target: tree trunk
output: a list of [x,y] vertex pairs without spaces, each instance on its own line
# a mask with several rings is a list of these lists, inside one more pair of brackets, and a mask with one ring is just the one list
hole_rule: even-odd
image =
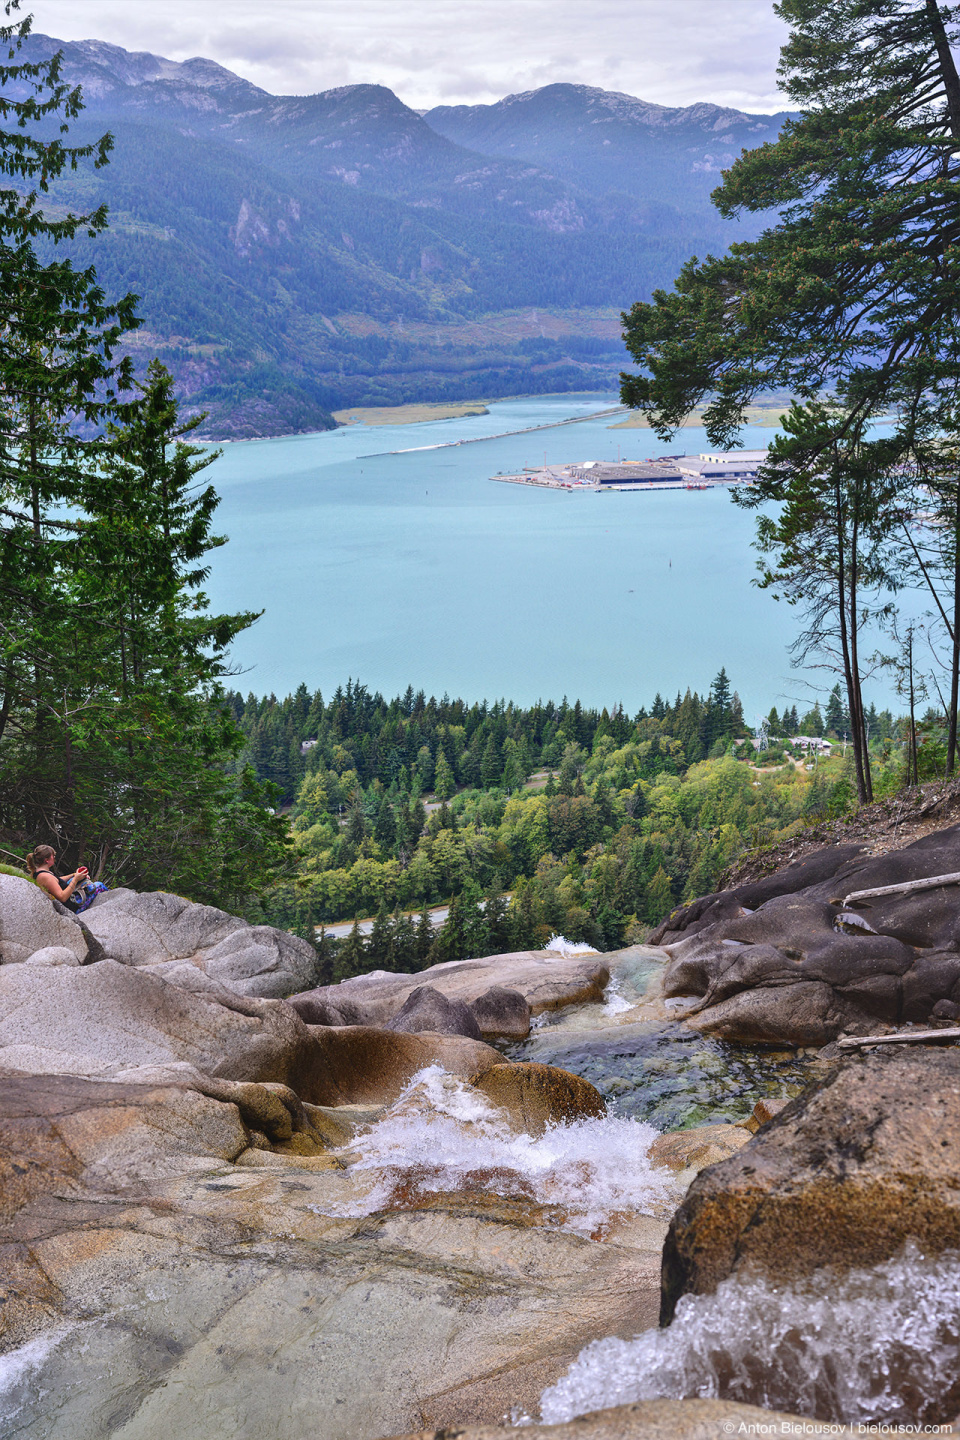
[[954,507],[954,560],[953,593],[954,607],[952,631],[951,676],[947,769],[947,776],[952,775],[956,767],[958,726],[958,693],[960,689],[960,477],[958,477]]
[[941,75],[943,80],[952,135],[960,141],[960,82],[941,14],[936,0],[924,0],[938,57]]
[[867,803],[872,797],[869,780],[869,764],[866,752],[862,697],[857,661],[856,635],[857,611],[856,597],[857,575],[855,560],[857,536],[856,526],[853,531],[850,561],[848,565],[844,542],[845,518],[840,485],[837,480],[834,487],[835,514],[834,519],[837,547],[837,594],[840,637],[855,767],[858,799],[861,804]]
[[919,785],[915,712],[915,701],[913,659],[913,630],[912,625],[908,632],[909,701],[910,723],[910,745],[908,769],[908,775],[914,785]]

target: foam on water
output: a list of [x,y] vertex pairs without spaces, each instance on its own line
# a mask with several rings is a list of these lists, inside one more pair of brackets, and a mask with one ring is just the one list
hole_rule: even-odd
[[616,977],[612,977],[604,992],[604,1012],[607,1017],[613,1017],[627,1012],[635,1008],[635,1003],[626,997],[623,992],[622,982]]
[[684,1297],[669,1328],[650,1331],[630,1341],[612,1338],[587,1345],[565,1376],[542,1393],[541,1412],[544,1423],[560,1423],[596,1409],[652,1398],[716,1397],[832,1421],[932,1424],[949,1420],[960,1408],[960,1254],[950,1251],[928,1260],[911,1241],[899,1256],[871,1270],[820,1271],[797,1285],[777,1287],[761,1279],[728,1279],[710,1297]]
[[568,957],[595,955],[600,953],[594,948],[585,943],[568,941],[563,935],[552,934],[543,950]]
[[521,1198],[559,1209],[553,1223],[590,1235],[615,1213],[663,1214],[674,1207],[680,1197],[671,1173],[651,1166],[646,1154],[657,1132],[645,1123],[607,1116],[549,1128],[541,1137],[515,1132],[482,1094],[433,1065],[418,1072],[386,1115],[351,1145],[351,1174],[362,1190],[339,1208],[325,1208],[323,1214],[364,1215],[430,1194],[469,1191]]

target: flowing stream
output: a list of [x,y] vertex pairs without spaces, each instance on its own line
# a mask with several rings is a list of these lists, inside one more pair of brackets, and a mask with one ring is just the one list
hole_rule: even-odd
[[[527,1041],[508,1048],[510,1056],[562,1066],[591,1080],[609,1101],[606,1116],[549,1129],[539,1136],[519,1132],[477,1091],[433,1065],[413,1077],[401,1096],[338,1155],[341,1167],[312,1175],[310,1201],[289,1201],[322,1216],[349,1219],[393,1211],[470,1207],[526,1225],[653,1253],[690,1177],[651,1164],[647,1151],[659,1130],[744,1118],[762,1096],[791,1096],[818,1073],[815,1054],[724,1045],[688,1030],[661,996],[662,952],[635,946],[611,959],[612,977],[603,1001],[540,1017]],[[561,1423],[593,1410],[648,1398],[718,1397],[833,1422],[905,1427],[943,1424],[960,1410],[960,1253],[926,1256],[909,1243],[900,1255],[870,1270],[822,1271],[792,1285],[777,1285],[757,1274],[739,1274],[721,1284],[714,1295],[683,1297],[670,1327],[594,1340],[540,1397],[541,1419]],[[63,1326],[0,1358],[0,1434],[47,1435],[43,1397],[59,1386],[82,1419],[88,1389],[91,1414],[140,1362],[123,1347],[134,1345],[140,1308],[163,1310],[159,1333],[166,1333],[178,1309],[153,1280],[124,1312]],[[104,1374],[103,1396],[89,1377]],[[293,1174],[289,1195],[305,1190]],[[237,1181],[225,1178],[213,1188],[230,1189]]]
[[774,1286],[762,1279],[728,1278],[712,1296],[682,1298],[670,1327],[646,1332],[632,1340],[606,1339],[587,1346],[565,1376],[542,1394],[541,1411],[544,1422],[557,1423],[599,1408],[654,1398],[716,1397],[812,1417],[855,1424],[914,1425],[945,1423],[960,1409],[960,1254],[950,1251],[928,1260],[910,1243],[899,1256],[871,1270],[854,1270],[838,1275],[825,1268],[795,1286]]
[[[638,946],[616,958],[604,1001],[540,1016],[528,1040],[505,1048],[512,1058],[561,1066],[590,1080],[608,1100],[608,1116],[555,1128],[538,1137],[516,1132],[475,1092],[434,1065],[416,1075],[394,1106],[351,1147],[351,1198],[323,1213],[355,1215],[422,1204],[428,1197],[484,1193],[542,1207],[535,1224],[611,1240],[633,1215],[667,1219],[681,1199],[687,1181],[649,1163],[647,1151],[659,1130],[744,1119],[761,1096],[793,1097],[817,1074],[816,1053],[735,1046],[700,1036],[680,1023],[660,996],[661,952]],[[872,1270],[822,1271],[795,1285],[776,1286],[760,1276],[738,1276],[724,1282],[713,1296],[683,1298],[671,1326],[628,1339],[613,1337],[589,1344],[562,1378],[541,1395],[541,1419],[556,1424],[604,1407],[650,1398],[718,1397],[828,1421],[904,1426],[944,1422],[960,1408],[960,1255],[950,1252],[929,1259],[910,1243],[902,1254]]]

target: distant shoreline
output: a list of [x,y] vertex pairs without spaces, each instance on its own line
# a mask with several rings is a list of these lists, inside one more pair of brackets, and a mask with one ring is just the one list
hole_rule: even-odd
[[[610,386],[596,391],[554,392],[539,392],[497,396],[483,400],[456,402],[415,402],[400,406],[370,407],[359,406],[345,407],[331,413],[338,422],[335,430],[307,430],[271,435],[220,438],[198,437],[195,443],[207,446],[221,446],[264,442],[326,434],[352,428],[352,422],[340,422],[339,416],[356,416],[361,418],[356,423],[364,423],[372,428],[389,424],[401,425],[489,414],[489,406],[508,401],[559,398],[574,394],[603,396],[611,393]],[[419,414],[407,413],[405,418],[396,418],[400,412],[421,412]],[[594,418],[587,416],[574,418]]]
[[364,424],[368,426],[401,425],[485,415],[489,414],[487,403],[480,401],[465,402],[426,402],[382,407],[360,406],[342,408],[332,412],[333,418],[342,426]]

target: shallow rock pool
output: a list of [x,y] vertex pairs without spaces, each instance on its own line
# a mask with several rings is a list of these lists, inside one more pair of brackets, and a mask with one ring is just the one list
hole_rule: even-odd
[[793,1097],[817,1074],[816,1052],[736,1045],[700,1035],[677,1018],[676,1009],[662,999],[660,984],[664,965],[663,952],[640,946],[609,956],[612,977],[603,1002],[539,1016],[528,1040],[503,1047],[509,1058],[558,1066],[589,1080],[606,1099],[610,1114],[644,1121],[663,1131],[708,1123],[735,1122],[745,1119],[761,1097]]

